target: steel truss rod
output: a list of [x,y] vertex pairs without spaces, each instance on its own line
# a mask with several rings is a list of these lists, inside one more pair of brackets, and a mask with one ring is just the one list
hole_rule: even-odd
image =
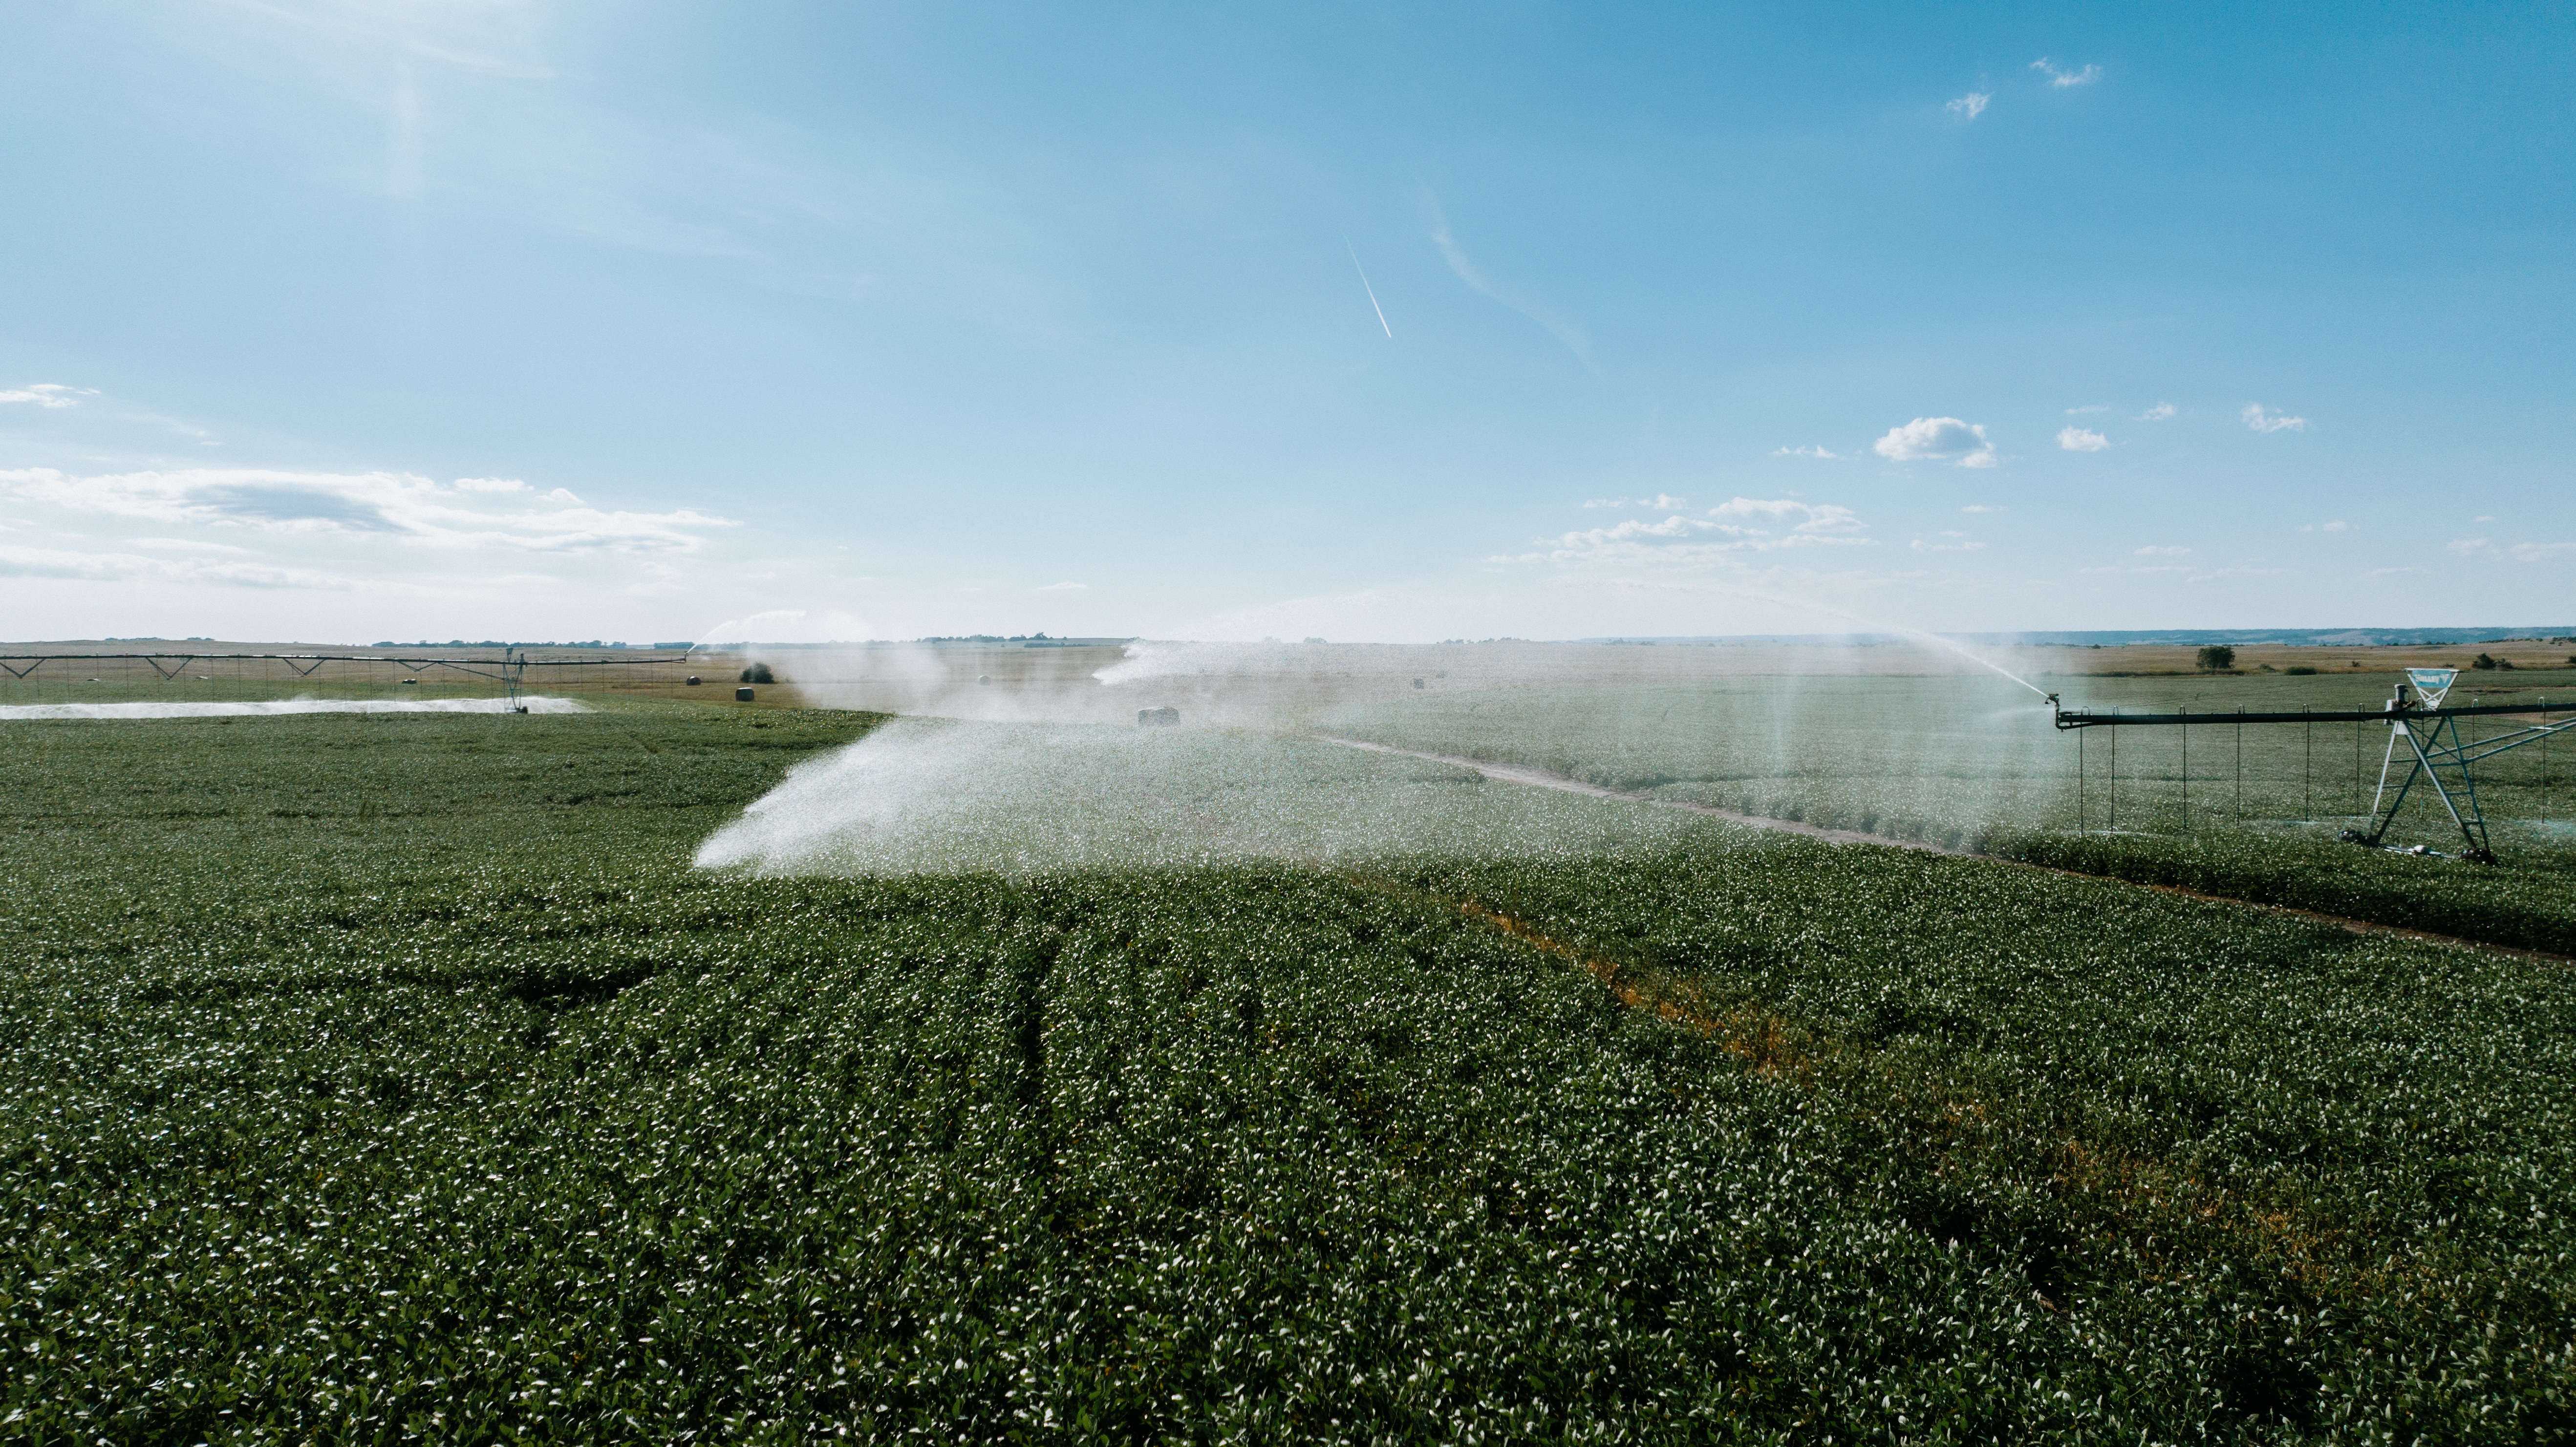
[[2423,708],[2297,712],[2214,711],[2207,713],[2127,714],[2058,709],[2053,718],[2059,730],[2111,726],[2165,726],[2220,723],[2387,722],[2396,718],[2431,719],[2493,715],[2543,715],[2576,711],[2576,704],[2519,703],[2432,709]]
[[[2544,697],[2529,703],[2441,706],[2456,670],[2411,670],[2391,700],[2379,710],[2134,714],[2069,711],[2050,696],[2057,729],[2235,723],[2252,723],[2378,722],[2390,730],[2381,776],[2371,799],[2368,831],[2347,830],[2344,839],[2378,847],[2419,780],[2432,789],[2465,842],[2464,857],[2487,864],[2495,861],[2470,765],[2511,750],[2576,728],[2576,717],[2551,721],[2551,714],[2576,713],[2576,704],[2549,705]],[[2461,735],[2458,719],[2483,716],[2538,717],[2540,721],[2488,739],[2470,740]],[[2402,762],[2405,776],[2391,783]]]

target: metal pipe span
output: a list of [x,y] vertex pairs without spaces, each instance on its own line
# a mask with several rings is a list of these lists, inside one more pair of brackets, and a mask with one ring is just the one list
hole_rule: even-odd
[[2484,715],[2543,715],[2576,712],[2576,702],[2554,705],[2537,703],[2464,706],[2433,709],[2406,709],[2249,712],[2243,711],[2155,714],[2105,714],[2059,709],[2054,714],[2055,726],[2061,730],[2103,726],[2329,722],[2346,721],[2384,722],[2399,719],[2421,720]]

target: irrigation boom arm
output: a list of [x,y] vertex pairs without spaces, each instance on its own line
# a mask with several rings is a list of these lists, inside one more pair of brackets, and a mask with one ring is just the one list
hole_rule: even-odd
[[2098,713],[2054,707],[2055,726],[2062,730],[2104,726],[2335,722],[2339,721],[2382,722],[2399,719],[2426,720],[2482,715],[2543,715],[2576,712],[2576,703],[2555,705],[2519,703],[2432,709],[2388,707],[2377,710],[2229,712],[2150,714]]
[[[2551,722],[2548,715],[2576,713],[2576,704],[2518,703],[2442,707],[2457,670],[2412,669],[2381,710],[2362,710],[2124,714],[2065,709],[2054,694],[2049,696],[2055,727],[2063,731],[2106,726],[2176,726],[2255,723],[2380,722],[2389,726],[2390,739],[2368,831],[2347,831],[2345,839],[2377,848],[2419,778],[2435,792],[2465,841],[2464,857],[2483,863],[2495,863],[2469,765],[2496,754],[2576,728],[2576,717]],[[2482,740],[2464,740],[2456,720],[2466,717],[2538,715],[2538,723]],[[2390,779],[2401,762],[2406,773],[2391,795]]]

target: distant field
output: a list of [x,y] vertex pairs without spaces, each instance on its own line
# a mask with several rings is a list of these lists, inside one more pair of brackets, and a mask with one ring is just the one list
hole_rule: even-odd
[[[1609,801],[1527,797],[1432,764],[1304,754],[1254,735],[1198,737],[1181,757],[1211,813],[1246,797],[1298,818],[1384,799],[1438,821],[1386,851],[1176,867],[760,877],[688,862],[788,768],[867,733],[871,716],[595,699],[593,715],[1,724],[0,1312],[14,1356],[1,1415],[25,1441],[731,1439],[1646,1440],[2555,1441],[2576,1425],[2576,982],[2561,965],[2374,936],[1995,862],[1820,844]],[[1116,790],[1031,809],[1030,828],[1075,827]],[[1458,852],[1450,828],[1522,845]]]

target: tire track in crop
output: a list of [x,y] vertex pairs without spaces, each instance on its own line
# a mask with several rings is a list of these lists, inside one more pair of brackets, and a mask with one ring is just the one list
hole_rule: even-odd
[[2336,926],[2355,934],[2396,936],[2419,941],[2560,964],[2576,964],[2576,958],[2252,900],[2020,861],[1960,848],[1776,819],[1698,802],[1666,799],[1595,785],[1548,771],[1317,733],[1318,740],[1365,751],[1420,759],[1465,768],[1493,780],[1713,816],[1755,827],[1832,842],[1983,859],[1994,864],[2116,884],[2204,902],[2224,904]]
[[[1619,1003],[1708,1040],[1739,1060],[1748,1074],[1783,1087],[1838,1100],[1838,1109],[1876,1121],[1935,1178],[1978,1171],[1980,1161],[2015,1155],[2063,1209],[2061,1241],[2026,1241],[2022,1268],[2039,1303],[2053,1314],[2075,1309],[2090,1286],[2070,1258],[2077,1238],[2119,1244],[2159,1270],[2183,1270],[2178,1242],[2213,1235],[2232,1244],[2245,1267],[2278,1274],[2314,1297],[2355,1305],[2394,1296],[2407,1300],[2434,1291],[2437,1277],[2420,1258],[2361,1250],[2350,1228],[2295,1200],[2215,1186],[2187,1167],[2094,1136],[2080,1124],[1935,1079],[1929,1092],[1888,1090],[1888,1059],[1878,1046],[1815,1028],[1758,1003],[1716,1006],[1696,979],[1596,955],[1529,920],[1471,898],[1450,897],[1366,873],[1344,873],[1347,884],[1448,911],[1594,976]],[[1953,1219],[1912,1223],[1937,1238],[1992,1225],[1970,1206]]]

